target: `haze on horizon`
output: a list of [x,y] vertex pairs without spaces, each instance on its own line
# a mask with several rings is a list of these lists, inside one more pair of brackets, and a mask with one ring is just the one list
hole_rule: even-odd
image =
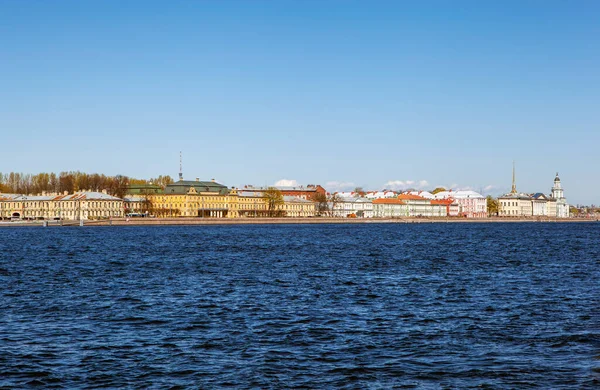
[[0,172],[55,172],[75,170],[148,178],[167,174],[177,178],[180,150],[184,155],[184,178],[216,179],[229,186],[266,185],[277,183],[321,184],[329,190],[429,188],[440,186],[472,189],[497,196],[510,190],[513,159],[516,163],[518,191],[549,193],[557,171],[570,204],[599,204],[600,184],[597,180],[600,110],[599,2],[592,1],[417,2],[377,1],[252,1],[174,1],[82,2],[66,1],[0,1],[0,130],[3,148],[0,158]]

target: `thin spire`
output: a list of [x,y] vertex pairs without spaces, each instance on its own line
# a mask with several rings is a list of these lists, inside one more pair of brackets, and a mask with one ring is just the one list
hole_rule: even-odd
[[513,159],[513,169],[512,184],[512,188],[511,192],[512,194],[516,194],[517,192],[516,188],[515,167],[515,163]]
[[182,153],[180,150],[180,163],[179,180],[181,181],[183,180],[182,165]]

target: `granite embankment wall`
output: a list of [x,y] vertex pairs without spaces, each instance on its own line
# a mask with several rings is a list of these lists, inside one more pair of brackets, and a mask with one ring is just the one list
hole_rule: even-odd
[[[230,219],[200,218],[135,218],[92,221],[84,221],[84,226],[154,226],[177,225],[228,225],[251,224],[348,224],[383,223],[493,223],[544,222],[597,222],[597,219],[583,218],[570,218],[566,219],[546,218],[490,218],[476,219],[454,218],[395,218],[391,219],[379,218],[359,219],[318,217],[316,218],[246,218]],[[36,221],[26,222],[15,221],[11,222],[1,222],[0,227],[9,226],[43,226],[43,221]],[[57,226],[79,226],[79,221],[50,221],[46,224],[50,227]]]

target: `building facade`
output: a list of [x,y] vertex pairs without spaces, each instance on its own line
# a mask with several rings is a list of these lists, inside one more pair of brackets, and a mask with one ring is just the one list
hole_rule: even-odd
[[297,197],[291,196],[283,196],[284,203],[278,207],[284,217],[311,217],[315,216],[316,212],[316,203],[312,201],[305,199]]
[[[237,211],[234,215],[237,217],[267,217],[271,214],[263,192],[232,190],[232,199],[237,205]],[[283,196],[283,203],[276,206],[275,215],[282,217],[313,217],[316,213],[316,203],[309,200],[291,196]]]
[[2,219],[25,220],[75,220],[119,218],[124,216],[124,207],[123,200],[107,194],[106,191],[100,192],[82,191],[71,194],[65,193],[61,195],[53,194],[31,195],[0,194],[0,215]]
[[[314,200],[317,195],[326,196],[326,190],[322,186],[310,184],[306,186],[297,186],[293,187],[283,186],[271,186],[277,189],[281,192],[283,196],[291,196],[307,200]],[[247,185],[241,190],[245,191],[256,192],[263,192],[267,191],[269,187],[256,187],[251,185]]]
[[[151,205],[151,214],[161,217],[193,217],[216,218],[237,217],[235,211],[236,207],[232,206],[232,198],[230,195],[230,190],[225,186],[215,181],[201,181],[197,178],[196,181],[188,181],[180,180],[174,183],[167,185],[162,193],[158,193],[147,195]],[[230,215],[230,210],[233,211]]]
[[536,193],[531,195],[517,192],[516,189],[514,169],[513,167],[513,183],[511,192],[498,198],[498,204],[499,216],[506,217],[550,217],[565,218],[569,217],[569,206],[565,199],[558,172],[556,175],[550,196],[542,193]]
[[398,199],[406,203],[408,207],[408,213],[410,217],[443,217],[447,216],[447,208],[445,204],[441,204],[438,202],[432,202],[432,199],[425,198],[421,196],[408,193],[406,194],[399,194]]
[[409,217],[408,206],[404,201],[395,198],[378,198],[373,200],[373,213],[374,217],[381,218],[394,218]]
[[485,218],[488,216],[487,211],[487,201],[484,196],[474,191],[462,190],[457,191],[443,191],[434,195],[434,199],[452,199],[459,205],[459,215],[468,218]]
[[509,193],[502,196],[498,198],[498,215],[502,217],[529,217],[533,215],[532,204],[531,198],[526,194],[521,194],[517,193],[513,194]]
[[333,205],[333,216],[335,217],[344,218],[352,216],[358,218],[371,218],[374,216],[373,207],[373,201],[363,197],[340,197],[340,199],[337,203]]
[[564,198],[564,193],[559,176],[557,171],[554,181],[554,184],[551,191],[552,196],[556,201],[556,217],[561,218],[567,218],[570,216],[570,212],[569,205],[565,197]]
[[398,195],[396,198],[382,198],[373,200],[373,212],[375,217],[387,218],[408,217],[447,217],[450,210],[450,205],[454,202],[450,201],[428,199],[417,195],[407,193]]

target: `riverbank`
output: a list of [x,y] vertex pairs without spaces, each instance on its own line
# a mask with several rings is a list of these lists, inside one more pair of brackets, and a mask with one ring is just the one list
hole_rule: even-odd
[[[478,219],[454,218],[372,218],[365,219],[355,218],[338,218],[317,217],[313,218],[239,218],[235,219],[199,218],[131,218],[127,219],[121,218],[109,220],[83,220],[83,226],[155,226],[178,225],[242,225],[265,224],[361,224],[384,223],[519,223],[546,222],[561,223],[584,222],[597,222],[597,219],[583,218],[569,218],[565,219],[549,218],[497,218],[497,217]],[[29,226],[44,226],[44,221],[0,221],[0,227]],[[61,221],[46,221],[47,227],[60,226],[81,226],[79,221],[65,220]]]

